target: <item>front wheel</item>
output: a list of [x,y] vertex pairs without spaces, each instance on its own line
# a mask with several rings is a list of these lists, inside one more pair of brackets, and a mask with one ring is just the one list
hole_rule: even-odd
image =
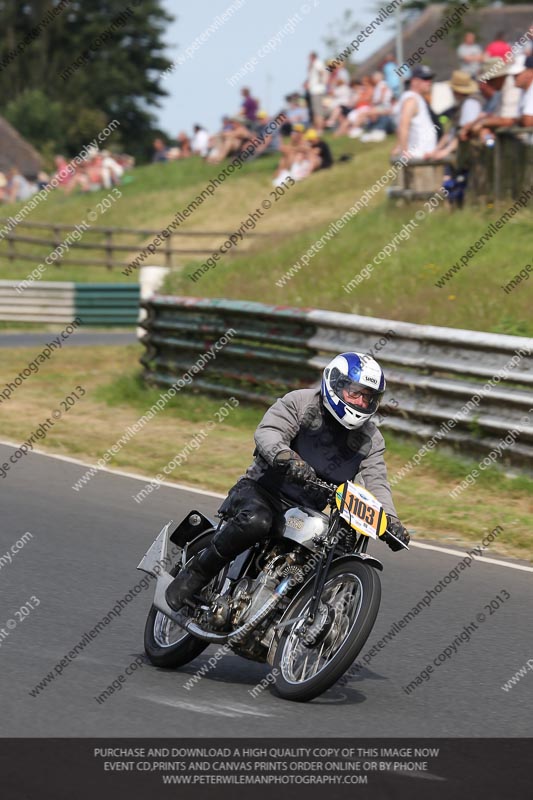
[[274,691],[285,699],[304,702],[319,696],[332,686],[348,669],[363,647],[374,625],[380,605],[381,589],[379,577],[375,569],[356,559],[344,559],[332,565],[323,588],[318,609],[312,624],[308,625],[305,618],[311,602],[313,578],[302,588],[285,612],[284,619],[298,618],[292,626],[285,628],[276,649],[274,657]]

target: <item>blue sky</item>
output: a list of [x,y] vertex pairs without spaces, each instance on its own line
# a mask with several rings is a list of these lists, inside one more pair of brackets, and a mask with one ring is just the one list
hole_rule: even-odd
[[[331,23],[341,19],[346,8],[352,10],[354,19],[363,25],[375,17],[375,6],[371,0],[354,3],[342,0],[270,0],[266,4],[255,0],[212,0],[184,3],[177,0],[163,0],[163,6],[177,18],[168,29],[165,38],[168,58],[175,62],[194,41],[234,2],[235,7],[243,3],[218,29],[206,34],[207,38],[183,63],[179,63],[163,82],[170,94],[157,112],[161,128],[174,137],[181,129],[190,133],[194,123],[201,123],[210,131],[218,130],[221,115],[236,113],[241,102],[240,87],[248,85],[268,112],[275,113],[282,107],[284,95],[292,91],[301,89],[305,78],[308,54],[315,49],[323,59],[328,54],[323,40]],[[367,57],[395,33],[385,24],[373,32],[370,38],[361,45],[357,55],[357,61]],[[258,65],[252,65],[253,72],[233,85],[228,82],[254,55]],[[277,33],[278,42],[273,51],[258,53]]]

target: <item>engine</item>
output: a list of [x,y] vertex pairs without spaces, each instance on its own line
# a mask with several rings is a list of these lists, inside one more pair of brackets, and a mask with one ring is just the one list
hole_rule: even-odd
[[[243,577],[236,585],[233,590],[230,601],[231,611],[231,622],[233,627],[239,627],[243,625],[273,597],[275,589],[284,578],[293,577],[296,585],[302,581],[304,577],[303,563],[304,559],[303,553],[296,551],[287,553],[279,552],[281,548],[277,547],[270,551],[257,578]],[[271,619],[267,619],[264,624],[240,643],[233,645],[240,655],[250,658],[264,660],[269,642],[274,632]],[[289,601],[287,599],[282,607],[278,606],[276,613],[276,620]]]

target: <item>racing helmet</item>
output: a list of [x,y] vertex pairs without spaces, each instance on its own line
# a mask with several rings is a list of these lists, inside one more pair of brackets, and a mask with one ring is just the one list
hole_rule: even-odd
[[[386,387],[383,371],[379,365],[371,356],[353,352],[337,355],[324,369],[321,390],[322,399],[325,407],[341,425],[352,430],[358,428],[373,417],[377,411]],[[369,399],[366,406],[356,404],[356,400],[362,394]],[[346,397],[346,391],[350,391],[351,397]]]

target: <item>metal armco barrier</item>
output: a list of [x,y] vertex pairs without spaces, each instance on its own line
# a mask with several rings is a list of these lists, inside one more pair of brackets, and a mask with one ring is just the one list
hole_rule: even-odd
[[[193,386],[215,393],[228,394],[266,404],[295,388],[318,385],[321,370],[335,354],[350,350],[371,354],[383,365],[387,380],[387,395],[381,407],[386,415],[383,427],[427,440],[439,430],[441,424],[458,417],[457,422],[442,438],[446,443],[456,445],[466,454],[489,453],[511,431],[513,446],[502,451],[504,462],[530,466],[533,455],[533,339],[528,338],[416,324],[319,310],[264,305],[259,303],[179,297],[156,296],[141,302],[148,316],[141,324],[147,333],[141,338],[146,350],[141,360],[146,381],[167,387],[188,371],[195,360],[231,328],[237,332],[217,355],[194,379]],[[476,395],[480,402],[461,417],[460,409]],[[493,388],[484,385],[494,377]]]
[[36,281],[21,292],[17,292],[18,281],[0,280],[0,321],[62,323],[71,322],[74,317],[81,317],[83,325],[113,326],[118,325],[136,325],[138,317],[139,309],[140,287],[136,284],[114,284],[110,283],[80,284],[72,282],[52,282]]

